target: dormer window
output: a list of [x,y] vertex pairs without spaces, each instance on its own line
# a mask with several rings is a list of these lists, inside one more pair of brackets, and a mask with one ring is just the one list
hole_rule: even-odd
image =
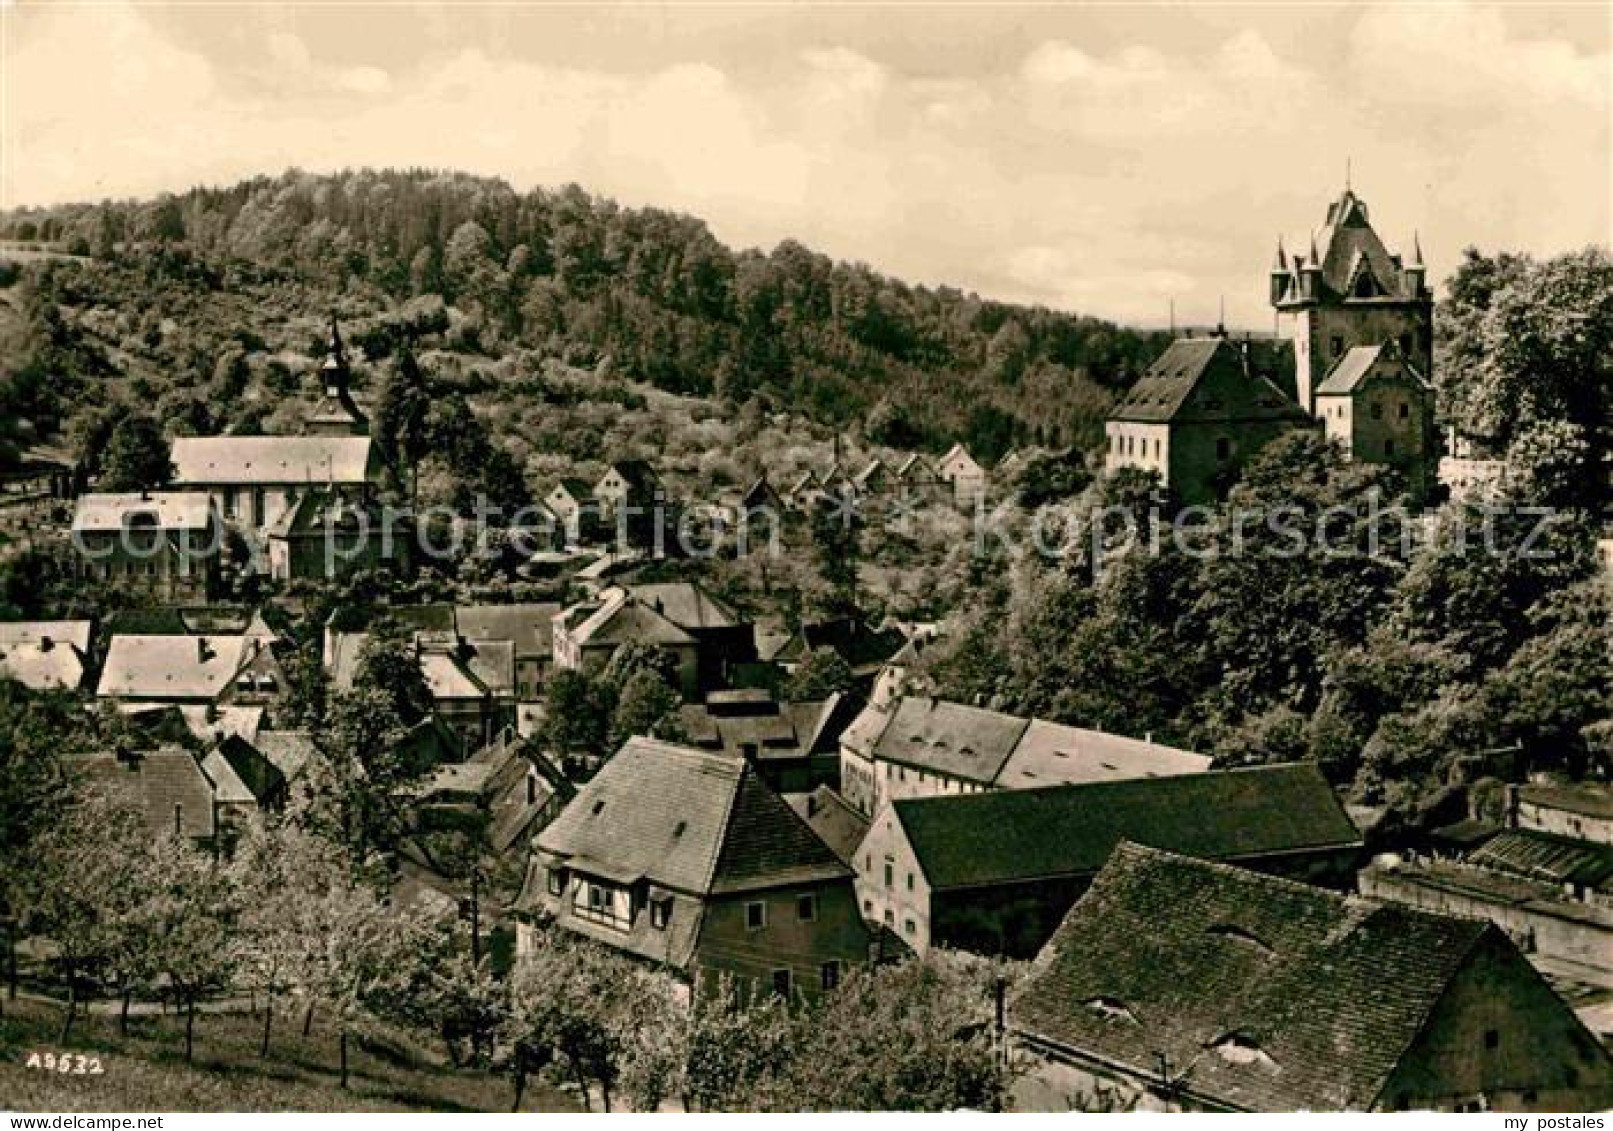
[[549,868],[547,872],[547,891],[554,896],[559,896],[564,893],[566,882],[564,870],[557,868]]
[[650,920],[652,928],[665,931],[668,925],[672,908],[672,901],[669,896],[652,899],[649,906]]

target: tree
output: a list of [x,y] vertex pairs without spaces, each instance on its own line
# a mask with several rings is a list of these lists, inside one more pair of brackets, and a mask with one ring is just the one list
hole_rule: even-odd
[[142,414],[131,413],[120,420],[112,429],[102,460],[101,489],[109,491],[140,491],[156,489],[167,485],[173,473],[168,444],[156,419]]
[[151,937],[156,940],[155,963],[167,976],[186,1018],[185,1053],[187,1064],[193,1059],[194,1025],[197,1005],[208,995],[226,986],[234,969],[230,945],[239,908],[238,893],[231,874],[187,840],[177,836],[164,836],[155,843],[152,854],[152,883],[146,895]]
[[675,741],[683,734],[678,712],[682,699],[659,673],[642,668],[630,676],[616,697],[608,743],[614,749],[631,736],[640,735]]
[[404,728],[411,727],[430,715],[434,707],[433,697],[414,651],[395,626],[376,625],[360,649],[352,686],[356,692],[377,692],[386,698],[391,716]]
[[562,668],[554,672],[546,686],[545,695],[544,739],[551,748],[564,754],[583,752],[598,753],[606,746],[612,702],[610,691],[580,672]]
[[823,648],[810,653],[785,684],[783,695],[786,700],[799,702],[824,700],[835,694],[847,692],[854,686],[855,678],[850,665],[836,650]]

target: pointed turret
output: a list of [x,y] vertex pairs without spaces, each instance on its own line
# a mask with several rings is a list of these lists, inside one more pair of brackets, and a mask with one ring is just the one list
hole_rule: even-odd
[[328,351],[321,366],[324,394],[320,407],[304,423],[304,433],[319,435],[364,435],[368,433],[367,419],[354,401],[349,388],[349,369],[344,346],[335,314],[331,313]]
[[1420,245],[1420,238],[1418,233],[1414,231],[1412,261],[1403,270],[1407,288],[1412,297],[1422,297],[1425,293],[1426,270]]
[[1271,304],[1275,306],[1281,302],[1287,293],[1290,274],[1289,262],[1281,236],[1279,234],[1275,258],[1270,273],[1269,283]]

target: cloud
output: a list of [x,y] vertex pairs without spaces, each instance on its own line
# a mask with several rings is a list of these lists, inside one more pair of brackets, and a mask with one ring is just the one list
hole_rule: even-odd
[[1212,318],[1221,294],[1240,324],[1265,325],[1264,276],[1277,232],[1301,239],[1341,184],[1346,156],[1387,240],[1400,247],[1418,227],[1436,279],[1468,242],[1547,252],[1608,237],[1609,58],[1562,40],[1516,36],[1496,11],[1460,6],[1370,7],[1338,16],[1333,36],[1283,40],[1251,9],[1246,26],[1200,35],[1030,38],[969,68],[936,61],[921,73],[864,44],[783,34],[758,15],[744,57],[688,54],[607,68],[572,51],[539,52],[518,35],[482,44],[454,43],[452,20],[421,34],[430,6],[387,30],[416,44],[410,58],[325,59],[284,28],[263,34],[260,50],[240,57],[161,34],[145,9],[112,5],[16,11],[3,77],[11,97],[1,192],[13,203],[151,193],[298,166],[322,170],[367,164],[448,166],[507,177],[519,187],[573,181],[631,204],[653,204],[700,214],[730,243],[770,245],[787,236],[912,279],[1156,323],[1173,296],[1185,321]]

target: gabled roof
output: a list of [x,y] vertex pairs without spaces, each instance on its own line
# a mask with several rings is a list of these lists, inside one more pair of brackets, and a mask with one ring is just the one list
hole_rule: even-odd
[[1247,371],[1240,349],[1225,337],[1185,338],[1174,341],[1109,413],[1109,420],[1158,423],[1199,421],[1278,420],[1308,421],[1310,416],[1267,378]]
[[1002,788],[1033,788],[1046,785],[1171,776],[1210,770],[1211,757],[1136,738],[1033,719],[992,784]]
[[1429,391],[1428,383],[1395,348],[1385,343],[1373,346],[1360,346],[1351,348],[1339,359],[1317,387],[1315,396],[1350,395],[1366,382],[1379,378],[1410,380],[1425,391]]
[[310,732],[297,730],[263,730],[258,732],[252,741],[256,749],[275,766],[288,782],[296,780],[310,760],[318,754]]
[[[1419,277],[1410,269],[1422,269],[1421,250],[1414,240],[1414,255],[1410,268],[1403,267],[1399,259],[1390,253],[1371,225],[1365,204],[1348,189],[1328,206],[1326,222],[1318,238],[1313,235],[1308,255],[1295,255],[1291,264],[1287,262],[1279,244],[1279,257],[1272,274],[1287,280],[1277,305],[1305,302],[1324,298],[1346,303],[1403,302],[1427,297]],[[1300,278],[1315,271],[1321,286],[1309,294],[1302,288]]]
[[643,881],[694,896],[771,887],[800,881],[850,876],[850,871],[759,777],[743,758],[634,736],[630,739],[536,839],[539,851],[563,859],[576,870],[625,883]]
[[214,698],[227,687],[245,660],[246,638],[242,636],[203,635],[191,636],[163,635],[115,635],[111,639],[97,689],[98,696],[133,699],[169,700]]
[[853,476],[853,482],[859,487],[865,487],[872,481],[887,473],[887,468],[879,458],[873,458],[871,462]]
[[47,642],[68,645],[82,652],[89,652],[93,623],[89,620],[66,620],[62,621],[0,621],[0,647],[9,644],[29,643],[36,644]]
[[786,800],[792,808],[835,853],[842,861],[852,867],[857,849],[864,839],[871,824],[869,819],[851,806],[828,785],[821,785],[811,793],[786,795]]
[[133,799],[140,809],[148,829],[155,836],[172,835],[177,830],[183,835],[198,839],[209,839],[215,834],[214,787],[193,756],[185,750],[170,747],[142,753],[131,763],[120,762],[114,755],[95,755],[83,760],[82,767],[91,780]]
[[219,437],[181,437],[174,439],[172,451],[176,484],[228,485],[280,484],[284,485],[363,484],[372,473],[374,449],[370,436],[223,436]]
[[637,493],[653,491],[659,484],[660,480],[650,463],[641,459],[626,459],[610,463],[605,474],[613,471],[625,481],[631,490]]
[[593,485],[584,479],[573,477],[562,477],[550,491],[550,497],[556,492],[562,492],[569,496],[577,504],[587,503],[593,496]]
[[369,506],[324,488],[316,488],[301,495],[293,506],[286,509],[268,530],[270,537],[281,539],[296,537],[325,536],[327,527],[339,537],[351,537],[350,532],[365,531],[372,537],[380,537],[383,521],[391,521],[395,528],[403,519],[401,515],[390,514],[375,506]]
[[691,631],[702,629],[729,628],[741,624],[741,617],[732,607],[697,582],[666,582],[660,583],[634,584],[626,588],[641,603],[651,607],[679,627]]
[[1028,719],[934,698],[908,697],[900,701],[873,750],[876,758],[987,785],[995,780],[1028,727]]
[[956,468],[973,469],[977,471],[983,470],[964,445],[960,442],[953,445],[940,459],[939,466],[943,474],[949,469]]
[[927,480],[936,478],[936,472],[920,454],[914,453],[907,456],[898,466],[895,473],[899,481],[909,482],[916,478],[921,477]]
[[1005,790],[894,801],[893,809],[932,889],[957,889],[1095,873],[1117,844],[1126,839],[1210,859],[1240,860],[1305,850],[1360,845],[1360,836],[1314,764],[1302,763],[1168,777],[1131,779],[1035,789]]
[[532,656],[549,657],[552,653],[553,618],[563,607],[557,603],[520,603],[504,605],[476,605],[460,606],[455,609],[455,622],[460,635],[469,640],[506,640],[512,642],[516,658]]
[[1145,1078],[1158,1078],[1160,1058],[1186,1093],[1217,1105],[1260,1111],[1363,1109],[1373,1106],[1392,1072],[1482,939],[1509,947],[1496,928],[1481,920],[1462,919],[1353,897],[1128,843],[1120,845],[1040,954],[1010,1006],[1010,1027],[1021,1035],[1104,1062]]
[[287,774],[254,743],[240,736],[230,735],[223,739],[202,763],[219,787],[221,801],[232,800],[223,796],[223,780],[212,770],[221,762],[228,766],[236,781],[248,793],[245,799],[259,804],[283,791],[287,782]]
[[91,493],[80,496],[76,503],[72,529],[76,532],[116,532],[133,524],[165,531],[207,530],[214,516],[211,499],[205,492],[185,491],[162,491],[141,493]]
[[694,644],[694,638],[651,606],[634,598],[629,591],[613,589],[606,592],[598,606],[576,625],[571,634],[574,640],[581,646],[614,646],[631,642],[666,646]]

